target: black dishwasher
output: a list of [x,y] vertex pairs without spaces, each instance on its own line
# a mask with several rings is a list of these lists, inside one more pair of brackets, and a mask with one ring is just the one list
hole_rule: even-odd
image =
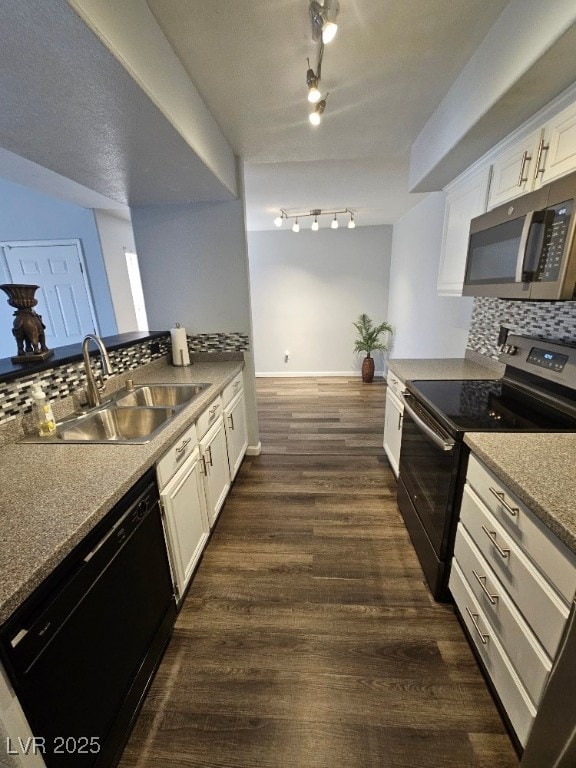
[[117,763],[141,703],[168,641],[176,616],[175,602],[161,524],[156,482],[151,471],[144,476],[4,625],[0,634],[3,660],[47,766],[73,766],[77,768],[109,768]]

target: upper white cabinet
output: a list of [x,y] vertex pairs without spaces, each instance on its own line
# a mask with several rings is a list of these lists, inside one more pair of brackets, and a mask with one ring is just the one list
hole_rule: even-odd
[[472,173],[468,173],[453,182],[446,190],[446,199],[444,225],[437,289],[439,294],[461,296],[464,277],[470,225],[471,219],[485,212],[486,208],[490,177],[490,166],[486,166]]
[[537,178],[537,184],[543,184],[571,172],[576,169],[576,102],[563,110],[553,118],[548,121],[545,127],[540,152],[539,162],[535,169],[535,174]]
[[504,203],[534,188],[536,163],[541,150],[542,130],[538,129],[527,137],[517,142],[500,154],[493,163],[488,202],[488,208],[492,208]]
[[553,180],[576,170],[576,102],[565,108],[554,116],[549,118],[528,135],[508,146],[498,153],[493,161],[488,207],[492,208],[504,203],[524,193],[529,192]]

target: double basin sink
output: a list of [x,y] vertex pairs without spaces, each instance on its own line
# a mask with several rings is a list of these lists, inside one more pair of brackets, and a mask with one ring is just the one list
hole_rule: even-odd
[[178,411],[197,397],[211,384],[161,384],[141,385],[129,390],[121,390],[105,403],[84,414],[57,423],[56,441],[87,443],[146,443],[175,417]]

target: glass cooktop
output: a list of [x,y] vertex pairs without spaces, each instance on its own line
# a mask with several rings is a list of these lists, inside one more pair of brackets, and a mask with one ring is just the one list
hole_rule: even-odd
[[446,380],[424,381],[419,380],[407,383],[407,389],[421,402],[451,431],[576,431],[576,418],[556,409],[550,408],[536,398],[525,396],[512,387],[499,380]]

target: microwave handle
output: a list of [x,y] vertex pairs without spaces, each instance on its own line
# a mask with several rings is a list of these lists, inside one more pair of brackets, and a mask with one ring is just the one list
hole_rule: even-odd
[[526,249],[531,228],[537,211],[530,211],[525,218],[520,240],[516,265],[515,280],[516,283],[520,283],[524,282],[523,278],[526,255]]

